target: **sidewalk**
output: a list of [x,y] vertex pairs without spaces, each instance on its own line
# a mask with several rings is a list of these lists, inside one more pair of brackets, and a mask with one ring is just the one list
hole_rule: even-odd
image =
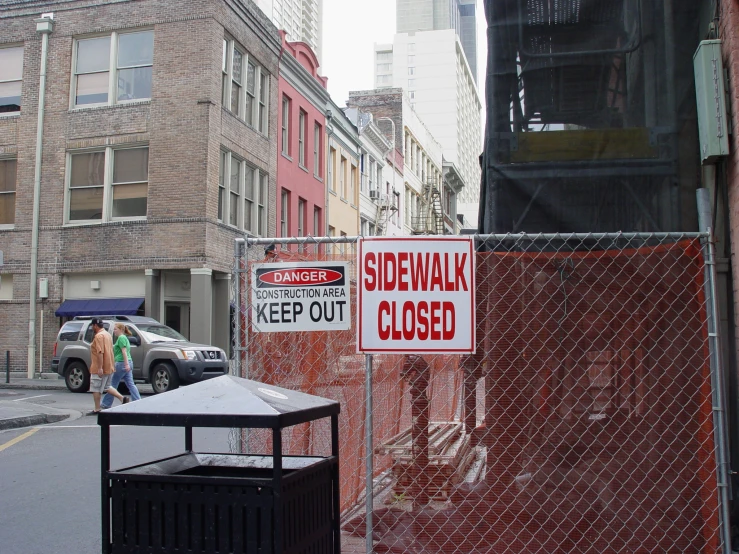
[[60,410],[46,406],[40,406],[36,404],[22,404],[9,400],[5,400],[5,395],[0,395],[0,432],[9,429],[16,429],[20,427],[28,427],[32,425],[43,425],[49,423],[55,423],[69,418],[75,416],[79,417],[79,413],[72,410]]
[[[10,377],[10,383],[6,383],[6,378],[4,373],[0,374],[0,389],[52,390],[67,390],[64,379],[54,373],[44,373],[45,378],[39,378],[38,373],[35,379],[28,379],[23,373],[15,372],[11,372]],[[146,384],[137,382],[136,385],[142,395],[154,394],[150,384]]]
[[39,390],[64,390],[66,387],[64,380],[54,373],[44,373],[45,378],[39,378],[38,373],[36,378],[32,379],[28,379],[24,373],[16,372],[11,372],[10,377],[10,383],[6,383],[6,376],[4,372],[0,376],[0,389],[16,389]]

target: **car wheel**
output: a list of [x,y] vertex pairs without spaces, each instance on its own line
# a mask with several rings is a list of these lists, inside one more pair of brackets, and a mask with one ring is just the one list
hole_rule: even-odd
[[151,375],[151,383],[154,393],[157,394],[173,390],[179,387],[179,378],[177,373],[173,366],[167,363],[158,363],[153,369]]
[[89,391],[90,385],[90,377],[88,369],[84,363],[80,361],[74,361],[68,365],[65,374],[65,384],[70,391],[76,393],[84,393]]

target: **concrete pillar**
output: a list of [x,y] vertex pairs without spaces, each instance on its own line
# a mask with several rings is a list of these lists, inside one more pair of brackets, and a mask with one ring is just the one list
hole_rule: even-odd
[[161,315],[161,300],[160,271],[153,269],[145,269],[145,316],[150,317],[162,322]]
[[230,304],[230,296],[231,274],[225,273],[215,273],[214,278],[213,303],[213,323],[212,344],[221,348],[228,354],[230,350],[231,337]]
[[213,293],[212,270],[207,268],[191,268],[191,275],[190,340],[193,342],[208,345],[212,344],[213,315]]

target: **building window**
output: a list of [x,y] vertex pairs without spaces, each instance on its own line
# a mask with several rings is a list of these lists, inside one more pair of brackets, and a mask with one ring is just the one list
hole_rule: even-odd
[[415,64],[415,56],[413,55],[408,55],[407,60],[408,65],[410,66],[414,66]]
[[415,79],[408,79],[408,88],[411,89],[415,88]]
[[262,236],[266,235],[266,221],[267,223],[265,206],[268,200],[268,190],[269,178],[267,174],[263,172],[259,172],[259,183],[257,203],[257,221],[258,229],[255,229],[257,233]]
[[381,62],[385,62],[392,61],[392,51],[378,51],[376,55],[376,59],[378,63]]
[[233,226],[239,226],[238,218],[239,202],[241,186],[241,180],[242,176],[241,172],[242,166],[242,162],[231,155],[231,159],[229,177],[229,216],[228,223]]
[[385,74],[392,73],[392,64],[388,63],[378,63],[377,66],[377,73],[380,74]]
[[415,53],[415,43],[408,43],[407,48],[408,46],[408,53],[411,54]]
[[347,197],[351,203],[355,203],[355,191],[357,175],[357,167],[354,165],[352,165],[350,171],[350,175],[348,195]]
[[306,202],[303,198],[301,198],[298,201],[298,219],[297,236],[302,237],[306,236],[305,229]]
[[75,47],[73,89],[73,106],[108,105],[150,99],[152,94],[152,78],[154,35],[152,30],[121,33],[115,32],[107,36],[76,40]]
[[454,195],[451,190],[447,189],[445,196],[445,215],[452,216],[452,210]]
[[0,277],[0,300],[13,300],[13,274],[2,274]]
[[13,159],[0,160],[0,225],[14,225],[15,217],[16,177],[17,167],[17,161]]
[[339,180],[339,189],[341,194],[343,198],[347,198],[346,182],[347,160],[342,156],[340,161]]
[[[109,148],[101,151],[74,153],[69,153],[69,170],[67,204],[67,222],[102,221],[109,221],[114,219],[145,218],[147,210],[148,184],[148,147],[117,149]],[[105,170],[108,165],[112,170]]]
[[416,96],[416,92],[414,91],[409,91],[409,96],[411,100],[415,100]]
[[10,114],[20,112],[21,108],[22,75],[23,67],[23,47],[18,47],[0,48],[0,114]]
[[259,74],[260,92],[258,109],[259,121],[259,126],[258,128],[263,134],[268,135],[269,120],[267,108],[268,104],[269,90],[269,75],[265,72],[260,71]]
[[408,67],[408,75],[411,76],[415,75],[415,67]]
[[322,128],[320,124],[316,123],[314,126],[314,151],[313,155],[314,171],[314,176],[320,179],[322,175],[321,168],[322,132]]
[[287,237],[289,232],[288,226],[289,216],[289,192],[283,188],[281,194],[280,219],[280,229],[281,233],[280,236]]
[[306,112],[301,109],[299,113],[299,165],[305,168],[306,152],[307,143],[306,140],[306,120],[307,116]]
[[269,92],[269,74],[243,49],[235,43],[232,39],[226,38],[223,45],[222,77],[222,104],[245,123],[263,134],[268,135],[268,120],[266,116]]
[[227,153],[222,150],[220,154],[219,175],[218,204],[218,214],[217,216],[219,221],[223,221],[223,214],[225,203],[225,192],[226,188],[225,181],[225,175],[227,160]]
[[282,125],[281,138],[282,142],[281,151],[283,155],[288,156],[290,155],[290,147],[289,143],[290,135],[290,123],[291,101],[287,96],[283,96],[282,101]]
[[323,236],[323,231],[320,224],[321,209],[318,207],[314,207],[313,214],[313,232],[314,236]]
[[337,193],[336,174],[336,151],[334,148],[330,148],[329,164],[328,169],[328,176],[331,189],[334,193]]
[[219,221],[225,222],[224,217],[228,214],[227,224],[254,235],[264,236],[266,232],[266,220],[264,214],[264,206],[267,200],[267,191],[268,175],[264,172],[251,166],[228,151],[221,151],[221,157],[219,175],[218,216]]
[[148,170],[149,148],[127,149],[113,150],[112,206],[112,219],[146,217],[147,211],[148,185]]

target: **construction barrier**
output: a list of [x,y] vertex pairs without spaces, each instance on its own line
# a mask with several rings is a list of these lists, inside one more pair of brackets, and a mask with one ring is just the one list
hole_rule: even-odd
[[[698,234],[614,234],[610,235],[499,235],[475,236],[477,351],[471,355],[406,356],[357,354],[356,324],[356,238],[251,239],[237,242],[233,281],[233,372],[242,376],[340,401],[342,548],[344,552],[447,553],[729,552],[726,425],[723,415],[725,393],[718,344],[710,241]],[[276,245],[277,263],[347,262],[352,326],[347,330],[263,332],[256,321],[251,290],[255,264],[265,263],[265,246]],[[325,455],[330,452],[330,429],[318,423],[298,426],[284,434],[283,453]],[[232,431],[233,451],[270,452],[270,441],[259,432]],[[366,461],[372,464],[372,492],[367,496]],[[367,540],[367,526],[373,527],[372,541]],[[365,380],[371,368],[371,388]]]

